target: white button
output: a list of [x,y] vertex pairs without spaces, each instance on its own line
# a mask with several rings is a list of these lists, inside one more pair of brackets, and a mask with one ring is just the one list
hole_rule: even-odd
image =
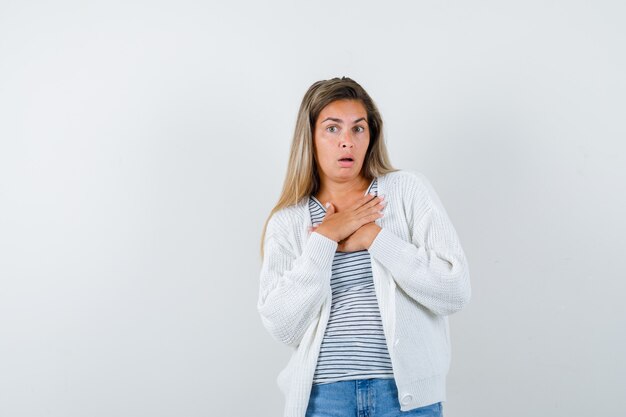
[[410,394],[406,394],[402,397],[401,401],[402,405],[407,405],[413,400],[413,396]]
[[396,339],[394,343],[394,346],[397,346],[399,344],[400,340],[401,339]]

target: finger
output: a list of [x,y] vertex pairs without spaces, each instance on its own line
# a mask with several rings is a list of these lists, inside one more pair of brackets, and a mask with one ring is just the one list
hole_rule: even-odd
[[358,200],[357,201],[352,207],[352,211],[356,213],[358,213],[364,209],[367,209],[371,204],[371,203],[376,201],[377,197],[368,194],[368,195]]
[[327,202],[326,205],[326,212],[325,217],[335,213],[335,209],[334,205],[330,202]]
[[384,201],[382,197],[374,197],[356,210],[356,213],[360,215],[373,210],[380,210],[381,206],[379,205]]
[[376,195],[372,194],[366,194],[358,199],[351,207],[352,210],[356,210],[360,208],[371,201],[376,198]]
[[374,222],[378,219],[383,217],[385,215],[381,212],[377,212],[375,213],[369,214],[365,216],[360,219],[361,225],[360,227],[368,223]]

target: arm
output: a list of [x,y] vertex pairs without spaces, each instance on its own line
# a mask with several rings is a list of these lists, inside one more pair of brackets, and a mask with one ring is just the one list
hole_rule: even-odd
[[272,218],[268,224],[264,246],[265,252],[260,277],[260,290],[258,302],[258,309],[264,325],[274,339],[291,346],[297,346],[311,323],[319,317],[321,306],[326,296],[330,291],[330,282],[332,262],[338,244],[318,233],[311,233],[300,255],[296,255],[285,238],[285,232]]
[[377,235],[369,249],[372,256],[391,272],[395,281],[408,296],[438,315],[449,315],[462,309],[469,301],[471,294],[467,261],[456,233],[438,197],[426,179],[422,176],[409,175],[401,179],[404,184],[401,191],[405,197],[405,211],[411,235],[411,241],[407,242],[387,228],[383,228]]

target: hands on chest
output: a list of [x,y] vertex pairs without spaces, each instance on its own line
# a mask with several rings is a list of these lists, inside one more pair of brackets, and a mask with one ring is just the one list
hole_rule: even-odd
[[378,225],[374,223],[376,219],[383,217],[383,210],[386,204],[383,197],[367,194],[357,200],[346,208],[339,211],[331,201],[326,204],[326,214],[321,224],[312,227],[310,231],[319,233],[339,243],[337,250],[340,252],[351,252],[370,249],[369,248],[381,229]]

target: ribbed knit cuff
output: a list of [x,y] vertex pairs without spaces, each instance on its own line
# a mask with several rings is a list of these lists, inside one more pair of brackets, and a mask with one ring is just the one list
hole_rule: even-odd
[[[420,248],[416,248],[410,243],[402,239],[386,228],[382,228],[370,246],[368,250],[373,258],[377,260],[384,266],[391,271],[397,271],[402,270],[406,267],[407,261],[407,250],[415,251],[415,255],[421,254]],[[412,256],[413,265],[419,267],[424,266],[424,258],[419,256]],[[402,280],[402,276],[395,276],[396,280]]]
[[400,254],[405,248],[408,243],[398,237],[386,228],[382,228],[370,246],[368,250],[372,256],[378,260],[384,265],[389,268],[389,266],[395,264],[402,259]]
[[322,269],[331,268],[336,250],[338,246],[338,243],[317,232],[312,232],[307,241],[303,252],[306,253],[312,261]]

